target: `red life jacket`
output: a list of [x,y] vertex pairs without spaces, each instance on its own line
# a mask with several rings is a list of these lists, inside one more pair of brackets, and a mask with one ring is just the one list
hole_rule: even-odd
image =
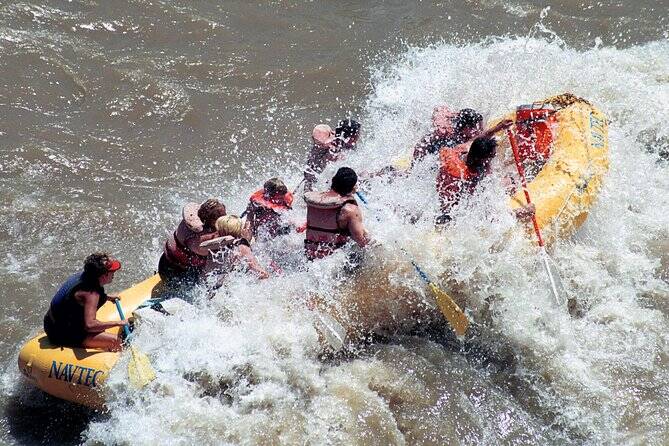
[[250,204],[249,213],[253,213],[252,225],[251,230],[255,237],[259,229],[263,226],[272,237],[279,235],[282,231],[282,226],[280,221],[281,213],[291,209],[293,198],[292,193],[287,192],[278,203],[264,197],[264,188],[254,192],[250,198]]
[[442,206],[442,211],[447,211],[458,202],[463,189],[470,193],[472,193],[481,175],[477,172],[469,168],[465,162],[467,150],[455,148],[453,149],[442,149],[439,154],[440,158],[440,167],[437,179],[437,188]]
[[319,259],[329,255],[346,244],[350,238],[350,232],[346,229],[341,229],[338,225],[338,218],[342,208],[347,204],[358,205],[352,195],[340,196],[331,196],[326,192],[308,192],[304,194],[304,199],[307,205],[307,224],[305,244],[305,254],[309,260]]
[[200,253],[194,252],[188,247],[188,241],[195,237],[199,237],[202,231],[202,224],[199,218],[195,218],[199,205],[196,203],[188,203],[183,210],[183,218],[176,230],[168,236],[164,246],[164,254],[170,265],[179,269],[203,268],[207,262],[208,255]]
[[516,112],[516,121],[515,132],[518,144],[518,150],[520,159],[524,162],[545,164],[551,154],[553,138],[552,128],[556,121],[555,110],[544,108],[539,109],[527,108],[533,106],[522,106]]

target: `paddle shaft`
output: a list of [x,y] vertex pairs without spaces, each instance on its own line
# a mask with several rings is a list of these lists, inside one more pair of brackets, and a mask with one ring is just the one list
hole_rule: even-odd
[[[507,135],[510,142],[516,165],[521,181],[522,188],[528,205],[532,204],[528,189],[523,165],[520,159],[515,136],[511,130],[507,128]],[[544,242],[536,219],[536,215],[533,212],[532,216],[532,220],[534,228],[538,241],[539,247],[544,248]]]
[[[122,319],[120,320],[126,320],[120,303],[120,299],[117,299],[115,302],[116,307],[120,318]],[[126,336],[126,340],[128,339],[130,335],[130,331],[127,325],[124,325],[123,328],[124,328],[124,332]]]

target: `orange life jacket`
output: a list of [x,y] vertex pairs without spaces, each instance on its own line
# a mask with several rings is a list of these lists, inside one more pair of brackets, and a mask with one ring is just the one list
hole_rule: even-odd
[[358,205],[352,195],[340,196],[331,196],[326,192],[308,192],[304,194],[304,199],[307,205],[307,224],[305,244],[305,254],[309,260],[319,259],[329,255],[346,244],[350,238],[350,232],[346,229],[341,229],[337,221],[342,208],[347,204]]
[[442,210],[446,211],[458,202],[464,188],[467,192],[472,193],[481,175],[477,172],[469,168],[465,162],[467,151],[466,149],[452,148],[454,149],[442,149],[439,154],[440,158],[440,167],[437,179],[437,188],[442,206]]
[[264,197],[264,189],[260,189],[251,195],[250,200],[249,213],[253,213],[252,225],[251,230],[253,235],[256,236],[259,229],[263,226],[272,237],[282,234],[284,228],[280,221],[281,213],[291,209],[293,198],[293,194],[288,192],[283,196],[280,202],[276,202]]
[[518,146],[519,157],[524,162],[545,164],[551,154],[553,138],[552,128],[556,121],[555,110],[545,108],[537,109],[530,108],[531,106],[521,106],[516,112],[516,123],[515,130]]

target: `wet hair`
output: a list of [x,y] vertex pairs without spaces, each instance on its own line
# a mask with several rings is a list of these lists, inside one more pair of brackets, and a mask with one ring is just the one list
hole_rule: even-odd
[[471,168],[478,167],[482,161],[494,157],[497,145],[495,138],[491,138],[479,137],[474,140],[471,145],[467,155],[466,164]]
[[460,110],[453,120],[453,124],[456,131],[469,128],[474,128],[481,124],[483,120],[482,115],[474,110],[469,108],[464,109]]
[[278,177],[274,177],[266,181],[263,186],[264,192],[267,196],[273,196],[278,194],[285,195],[288,191],[286,186],[284,182]]
[[242,230],[243,226],[242,221],[239,216],[233,215],[227,215],[217,219],[215,225],[216,229],[220,235],[229,235],[235,238],[240,238],[242,234]]
[[108,253],[98,252],[90,255],[85,259],[83,271],[84,271],[84,281],[96,282],[100,277],[109,272],[108,263],[111,259]]
[[226,215],[226,206],[217,199],[210,198],[203,203],[198,210],[197,214],[200,219],[205,227],[211,230],[215,229],[215,223],[218,218],[222,216]]
[[356,137],[359,133],[361,128],[361,124],[353,119],[347,118],[339,122],[339,123],[335,130],[335,136],[340,139],[344,139],[348,140],[349,138]]
[[352,169],[348,167],[341,167],[336,173],[332,179],[331,188],[336,192],[343,196],[350,194],[353,190],[357,182],[358,178],[356,172]]

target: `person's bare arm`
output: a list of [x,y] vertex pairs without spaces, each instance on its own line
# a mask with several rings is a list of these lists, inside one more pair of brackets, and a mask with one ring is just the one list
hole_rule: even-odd
[[369,243],[370,239],[368,232],[363,225],[362,214],[358,206],[351,204],[347,204],[341,209],[340,218],[343,224],[345,223],[353,239],[360,247],[364,247]]
[[79,291],[75,293],[75,298],[79,300],[84,306],[84,327],[88,333],[99,333],[104,331],[109,328],[127,325],[127,321],[120,321],[102,322],[96,319],[97,307],[99,300],[99,293],[92,291]]
[[269,277],[268,271],[264,270],[255,257],[251,249],[245,245],[240,245],[238,248],[239,255],[247,264],[248,268],[252,271],[261,279],[265,279]]
[[493,136],[497,133],[512,126],[514,122],[510,119],[504,119],[496,125],[491,128],[485,130],[477,137],[488,138]]

